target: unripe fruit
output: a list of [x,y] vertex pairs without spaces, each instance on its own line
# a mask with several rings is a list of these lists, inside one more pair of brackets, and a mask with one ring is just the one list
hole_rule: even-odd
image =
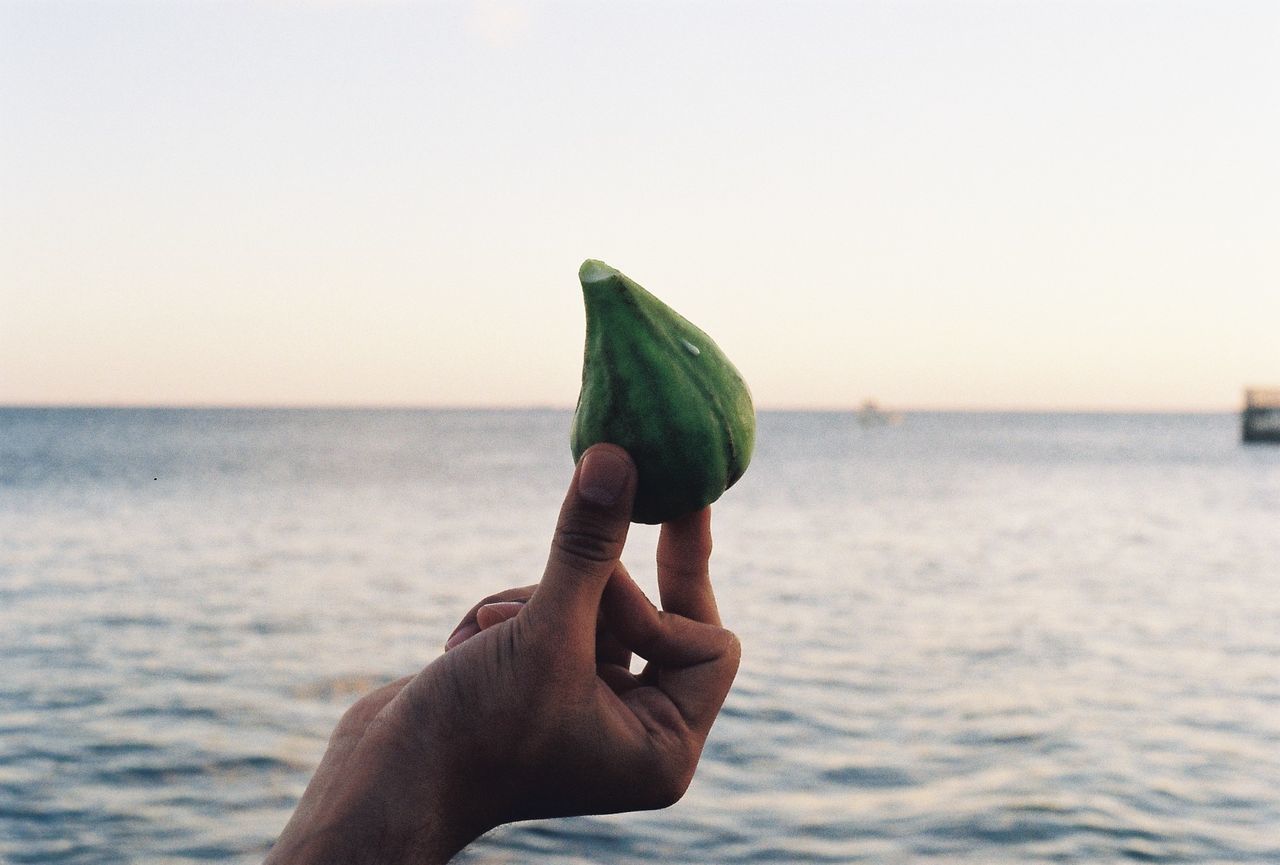
[[581,389],[571,431],[571,448],[575,461],[592,445],[605,441],[624,447],[632,457],[638,470],[638,485],[632,520],[656,525],[704,508],[713,502],[745,472],[753,451],[755,419],[750,393],[740,374],[711,338],[634,281],[600,261],[587,260],[579,270],[586,310],[586,339]]

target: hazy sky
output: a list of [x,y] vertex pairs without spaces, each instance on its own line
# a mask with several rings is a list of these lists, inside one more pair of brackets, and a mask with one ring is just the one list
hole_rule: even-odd
[[576,267],[589,256],[619,267],[709,332],[742,370],[761,406],[849,407],[870,396],[901,407],[1234,408],[1246,383],[1280,384],[1280,2],[1203,2],[604,2],[29,2],[0,1],[0,403],[573,404],[579,384],[583,322]]

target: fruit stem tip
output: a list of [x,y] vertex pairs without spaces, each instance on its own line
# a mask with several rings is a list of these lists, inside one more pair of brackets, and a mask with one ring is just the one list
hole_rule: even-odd
[[598,260],[588,259],[581,266],[579,272],[580,282],[584,285],[591,283],[602,282],[621,275],[617,270]]

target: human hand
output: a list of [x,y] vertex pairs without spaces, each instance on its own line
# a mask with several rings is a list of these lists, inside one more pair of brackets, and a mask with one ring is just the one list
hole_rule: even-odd
[[[709,509],[663,526],[658,543],[658,583],[663,612],[651,605],[620,563],[635,487],[635,469],[629,457],[617,446],[598,445],[581,459],[560,515],[546,569],[540,584],[495,594],[471,610],[448,641],[448,652],[421,671],[362,698],[344,716],[304,797],[268,861],[282,863],[331,861],[442,863],[480,834],[501,823],[532,818],[659,808],[677,802],[689,784],[708,733],[738,669],[739,645],[733,634],[721,628],[708,573],[711,546]],[[629,671],[632,652],[649,661],[639,676]]]

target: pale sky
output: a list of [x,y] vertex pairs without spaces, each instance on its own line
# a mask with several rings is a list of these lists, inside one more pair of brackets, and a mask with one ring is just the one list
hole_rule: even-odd
[[901,408],[1233,409],[1245,384],[1280,384],[1280,2],[1253,2],[695,2],[469,3],[312,0],[119,3],[0,0],[0,403],[573,405],[579,384],[584,319],[575,271],[584,258],[600,258],[626,272],[707,331],[739,366],[762,407],[853,407],[869,396]]

